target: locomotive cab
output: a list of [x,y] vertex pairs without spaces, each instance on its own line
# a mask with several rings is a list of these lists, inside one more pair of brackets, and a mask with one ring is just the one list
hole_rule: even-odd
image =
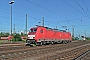
[[36,40],[35,39],[35,35],[37,31],[37,28],[31,28],[29,31],[27,41],[26,39],[26,44],[35,44]]
[[38,45],[42,45],[41,41],[42,42],[44,39],[45,41],[44,36],[45,38],[46,28],[42,26],[36,26],[38,27],[31,28],[28,34],[28,37],[26,41],[26,46],[27,44],[30,45],[34,45],[32,44]]
[[34,39],[35,37],[35,33],[36,35],[37,28],[31,28],[28,34],[28,38],[30,39]]

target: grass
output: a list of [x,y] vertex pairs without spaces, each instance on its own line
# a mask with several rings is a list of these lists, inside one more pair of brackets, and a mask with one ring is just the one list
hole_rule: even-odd
[[9,43],[11,41],[5,40],[0,40],[0,44],[5,43]]
[[25,43],[26,41],[25,40],[19,41],[14,41],[4,40],[0,40],[0,44],[4,44],[13,43],[18,43],[16,42],[21,43]]

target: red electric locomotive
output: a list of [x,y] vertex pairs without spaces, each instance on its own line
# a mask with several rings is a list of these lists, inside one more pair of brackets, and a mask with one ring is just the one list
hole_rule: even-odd
[[47,43],[49,44],[52,43],[50,44],[59,43],[67,43],[72,41],[72,38],[70,32],[62,31],[60,29],[60,31],[57,29],[52,29],[47,27],[41,26],[37,26],[35,27],[30,29],[29,34],[28,32],[28,37],[26,41],[26,45],[27,44],[33,45],[32,44],[38,45],[47,44]]

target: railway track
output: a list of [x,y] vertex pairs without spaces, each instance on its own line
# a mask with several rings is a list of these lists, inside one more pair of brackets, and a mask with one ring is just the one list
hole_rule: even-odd
[[11,44],[0,44],[0,48],[4,47],[8,47],[19,46],[25,46],[25,43],[19,44],[21,43],[12,43],[14,44],[9,43]]
[[[4,50],[4,51],[1,50],[0,52],[0,58],[1,60],[5,60],[6,59],[6,60],[17,60],[17,59],[19,60],[19,59],[21,60],[21,59],[24,59],[24,58],[28,60],[30,60],[30,59],[33,60],[33,57],[36,57],[37,58],[37,56],[40,56],[41,55],[41,56],[44,56],[46,54],[46,56],[48,56],[46,53],[51,53],[56,51],[63,51],[63,50],[67,50],[67,49],[74,48],[74,47],[77,47],[81,45],[87,44],[90,43],[90,41],[88,42],[88,41],[84,41],[84,42],[73,42],[73,43],[69,43],[69,44],[56,44],[56,45],[46,45],[46,46],[31,47],[29,48],[29,47],[23,47],[21,48],[19,47],[19,48],[12,47],[12,49],[11,48],[10,49],[7,48],[7,50],[6,51]],[[30,58],[27,58],[27,57],[30,57]],[[55,53],[53,53],[54,55]],[[18,58],[16,59],[16,58]],[[84,48],[83,49],[84,49]],[[10,50],[11,49],[11,50]],[[43,54],[44,54],[44,55]]]
[[90,60],[90,50],[89,50],[85,52],[80,55],[73,60]]
[[[20,50],[22,51],[22,50],[28,50],[28,49],[47,48],[47,47],[50,48],[50,47],[52,48],[52,47],[56,47],[57,48],[58,46],[63,46],[65,49],[67,46],[64,46],[64,45],[66,45],[66,44],[57,44],[57,45],[53,45],[53,46],[52,45],[47,45],[47,46],[40,46],[41,47],[29,48],[29,46],[22,45],[22,46],[21,45],[12,45],[12,46],[11,45],[5,46],[2,47],[2,46],[0,46],[0,53],[5,53],[5,52],[14,52],[14,51],[20,51]],[[71,45],[70,46],[73,47],[76,42],[70,43]],[[79,45],[82,45],[83,43],[80,43],[78,42],[78,45],[77,46]],[[59,47],[59,48],[62,48],[62,47]],[[87,42],[86,44],[89,43]],[[73,44],[73,45],[72,44]],[[72,45],[72,46],[71,45]],[[75,46],[76,46],[76,45]]]
[[[84,53],[90,50],[90,45],[85,45],[87,46],[84,46],[72,49],[71,48],[65,51],[65,50],[61,52],[59,51],[52,55],[50,53],[51,56],[48,55],[48,56],[40,58],[39,60],[77,60],[81,58],[83,59],[83,58],[79,56],[84,55],[81,53]],[[86,55],[85,53],[84,57]],[[76,57],[78,58],[75,58]]]
[[[20,49],[25,49],[29,48],[29,46],[25,46],[25,44],[20,44],[22,45],[18,44],[13,44],[11,45],[12,44],[9,45],[5,46],[7,45],[1,46],[0,47],[0,52],[4,52],[5,50],[5,52],[9,50],[10,51]],[[69,43],[69,46],[71,44],[72,46],[70,47],[74,46],[75,43],[75,47],[76,45],[76,43],[79,45],[76,46],[80,45],[82,45],[83,43],[82,41],[82,43],[78,42],[72,42],[72,43]],[[51,45],[46,45],[46,46],[34,47],[37,48],[41,48],[52,47]],[[63,46],[67,44],[56,44],[58,45],[53,45],[54,47],[59,46]],[[86,44],[89,42],[84,42],[85,45]],[[67,47],[67,46],[66,45],[66,47]],[[31,48],[30,47],[30,49],[31,49]],[[73,45],[72,45],[72,44],[73,44]]]

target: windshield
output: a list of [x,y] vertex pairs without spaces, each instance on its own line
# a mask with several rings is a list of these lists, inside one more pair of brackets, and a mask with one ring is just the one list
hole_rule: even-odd
[[38,30],[36,29],[31,29],[30,32],[36,32]]

